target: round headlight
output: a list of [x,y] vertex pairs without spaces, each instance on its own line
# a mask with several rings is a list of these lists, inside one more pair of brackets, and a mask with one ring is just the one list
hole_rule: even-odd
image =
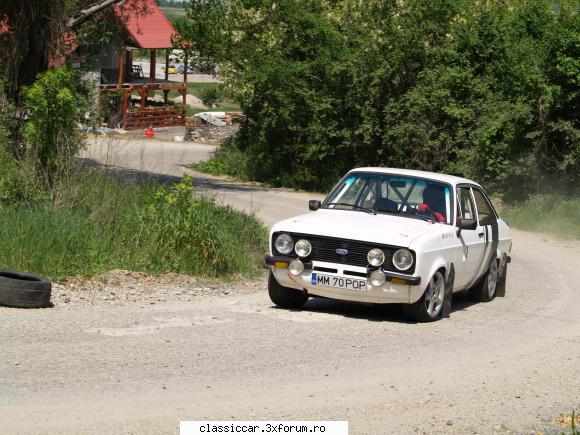
[[367,257],[368,263],[372,266],[377,267],[383,264],[384,260],[385,260],[385,256],[382,250],[375,248],[376,249],[372,249],[368,252]]
[[276,238],[275,243],[275,247],[278,252],[282,254],[289,254],[292,252],[293,246],[293,240],[291,236],[287,234],[281,234]]
[[403,248],[396,251],[393,256],[392,261],[394,265],[397,269],[402,271],[410,269],[413,264],[413,258],[412,253],[407,249]]
[[301,274],[304,270],[304,264],[299,260],[294,260],[290,262],[289,266],[289,270],[291,274],[296,276]]
[[375,270],[370,274],[369,279],[370,282],[373,287],[380,287],[384,284],[386,280],[385,276],[383,272],[379,270]]
[[299,257],[308,257],[310,254],[312,249],[311,245],[309,241],[304,239],[299,239],[296,243],[294,247],[295,251]]

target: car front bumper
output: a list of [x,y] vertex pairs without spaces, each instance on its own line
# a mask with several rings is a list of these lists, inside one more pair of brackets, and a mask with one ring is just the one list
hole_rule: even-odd
[[[411,276],[384,271],[386,282],[381,287],[374,287],[364,276],[368,276],[373,269],[326,262],[304,262],[304,271],[299,275],[294,275],[289,272],[288,265],[295,258],[280,256],[273,256],[267,255],[265,259],[266,264],[270,266],[277,281],[281,286],[300,290],[310,295],[349,301],[376,303],[410,303],[412,294],[420,291],[421,277]],[[312,273],[320,273],[346,279],[367,280],[367,285],[365,291],[313,284]],[[352,276],[356,273],[363,276]],[[328,272],[333,269],[337,272]]]

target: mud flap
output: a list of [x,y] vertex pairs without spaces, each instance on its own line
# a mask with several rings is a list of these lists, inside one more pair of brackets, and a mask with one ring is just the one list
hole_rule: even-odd
[[451,312],[453,292],[454,276],[455,275],[453,263],[450,268],[449,276],[448,277],[445,286],[444,300],[442,312],[442,317],[447,318],[449,317]]
[[507,268],[508,260],[506,254],[503,254],[500,264],[499,268],[498,275],[499,276],[496,290],[496,297],[505,297],[506,290],[507,272]]

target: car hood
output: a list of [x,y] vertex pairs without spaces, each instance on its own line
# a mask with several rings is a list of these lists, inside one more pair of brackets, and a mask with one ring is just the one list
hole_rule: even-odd
[[441,232],[443,224],[429,222],[414,218],[383,214],[373,214],[357,211],[320,209],[320,210],[291,218],[279,222],[272,227],[272,232],[280,231],[357,240],[404,247],[409,247],[413,240],[428,233]]

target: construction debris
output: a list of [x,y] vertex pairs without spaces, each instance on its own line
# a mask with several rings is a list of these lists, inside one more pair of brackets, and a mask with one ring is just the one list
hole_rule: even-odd
[[243,118],[242,112],[201,112],[186,120],[186,125],[185,140],[211,144],[219,144],[237,132],[239,128],[239,123]]

